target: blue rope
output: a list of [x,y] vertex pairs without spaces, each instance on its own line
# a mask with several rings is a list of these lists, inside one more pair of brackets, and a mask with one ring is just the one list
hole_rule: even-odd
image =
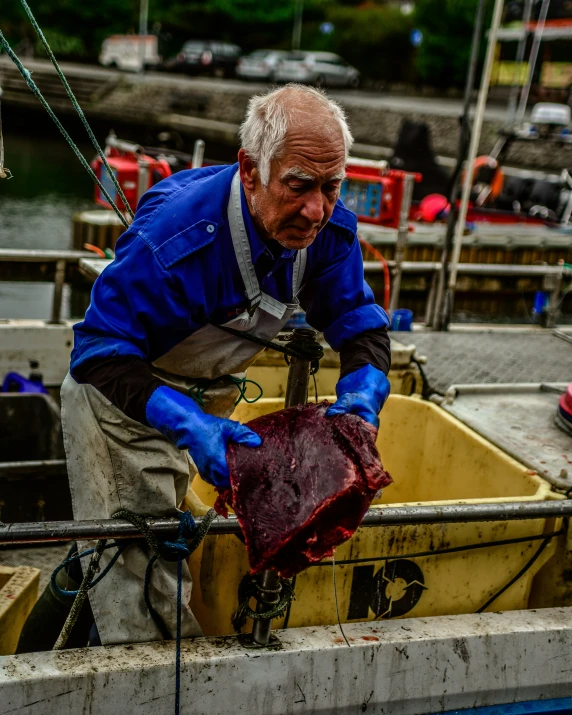
[[[180,711],[181,654],[182,628],[182,585],[183,575],[182,564],[190,555],[196,546],[197,527],[192,514],[188,511],[181,514],[178,532],[178,537],[176,541],[166,541],[161,544],[162,559],[169,560],[173,557],[177,560],[177,604],[176,627],[176,674],[175,697],[175,715],[179,715]],[[147,607],[152,617],[165,640],[172,638],[164,622],[151,603],[149,591],[153,565],[159,556],[155,555],[150,560],[146,570],[144,584],[144,596]],[[191,544],[187,544],[189,540],[193,540]]]
[[[95,548],[91,548],[79,553],[75,554],[65,560],[55,568],[51,575],[51,585],[54,591],[59,595],[65,597],[77,596],[78,590],[71,591],[61,588],[56,582],[57,574],[69,564],[75,561],[91,555],[97,550]],[[117,552],[113,556],[109,563],[99,576],[88,584],[88,591],[99,583],[110,570],[126,547],[131,541],[127,540],[120,544],[114,542],[104,547],[104,550],[117,547]]]
[[176,650],[176,675],[175,698],[175,715],[179,715],[180,709],[180,694],[181,672],[181,655],[182,621],[182,559],[179,557],[177,564],[177,597]]

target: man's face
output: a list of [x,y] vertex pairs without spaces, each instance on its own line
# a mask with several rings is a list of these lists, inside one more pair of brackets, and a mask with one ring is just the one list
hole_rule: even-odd
[[279,158],[272,160],[268,185],[263,187],[257,168],[249,164],[248,155],[241,149],[239,156],[242,183],[245,187],[250,210],[257,227],[266,239],[273,239],[288,249],[300,250],[309,246],[331,217],[345,173],[345,149],[342,134],[336,125],[329,132],[317,116],[312,123],[302,121],[289,131],[283,150]]

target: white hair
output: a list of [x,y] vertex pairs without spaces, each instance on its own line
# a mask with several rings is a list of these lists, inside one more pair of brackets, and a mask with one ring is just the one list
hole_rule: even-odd
[[344,111],[339,104],[328,98],[324,92],[318,89],[294,83],[290,83],[283,87],[253,96],[249,101],[245,119],[240,128],[241,145],[249,155],[259,170],[262,184],[267,186],[270,176],[270,164],[272,159],[279,156],[285,142],[291,116],[293,110],[301,111],[308,100],[318,104],[339,126],[344,141],[346,161],[354,141]]

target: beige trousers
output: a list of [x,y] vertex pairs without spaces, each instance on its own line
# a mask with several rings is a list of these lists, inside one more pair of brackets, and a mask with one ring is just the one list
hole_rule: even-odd
[[[74,516],[76,520],[109,519],[113,513],[122,508],[144,515],[161,516],[174,516],[188,489],[190,476],[195,470],[187,455],[169,442],[158,432],[127,417],[92,386],[79,384],[68,374],[61,388],[63,433]],[[88,593],[102,643],[111,644],[161,640],[162,636],[151,617],[145,604],[143,588],[145,571],[152,553],[148,548],[130,544],[104,579]],[[176,631],[176,613],[177,563],[157,561],[153,567],[149,598],[174,638]],[[192,582],[187,565],[183,564],[182,633],[184,637],[201,635],[201,629],[190,608]],[[101,561],[102,569],[106,566],[116,549],[105,551]]]

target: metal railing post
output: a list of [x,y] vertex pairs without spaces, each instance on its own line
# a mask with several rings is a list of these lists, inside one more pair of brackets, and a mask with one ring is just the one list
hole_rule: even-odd
[[437,271],[433,271],[427,301],[425,313],[425,321],[426,327],[430,327],[433,325],[434,311],[435,306],[438,286],[439,276]]
[[551,286],[549,306],[546,325],[547,328],[551,328],[555,327],[561,302],[560,296],[562,285],[563,275],[563,271],[551,276]]
[[[285,400],[285,408],[307,403],[308,385],[310,375],[311,361],[306,359],[291,357],[290,362]],[[272,619],[263,619],[254,621],[252,632],[252,639],[254,643],[260,646],[268,645],[271,633]],[[272,570],[265,570],[260,577],[260,586],[264,589],[271,591],[279,586],[279,576],[277,572]],[[315,331],[308,329],[295,329],[292,334],[292,342],[307,341],[315,340]],[[272,597],[267,600],[263,593],[258,601],[256,610],[258,613],[266,610]]]
[[65,259],[58,259],[56,263],[54,281],[54,290],[52,302],[51,318],[48,322],[51,324],[59,324],[61,321],[61,312],[63,293],[63,288],[65,280],[66,268],[66,263]]
[[406,245],[407,247],[409,228],[409,213],[411,205],[415,180],[414,174],[406,174],[404,179],[400,211],[399,225],[397,237],[395,259],[395,266],[393,275],[389,308],[390,315],[398,306],[403,269],[402,265],[404,260]]

